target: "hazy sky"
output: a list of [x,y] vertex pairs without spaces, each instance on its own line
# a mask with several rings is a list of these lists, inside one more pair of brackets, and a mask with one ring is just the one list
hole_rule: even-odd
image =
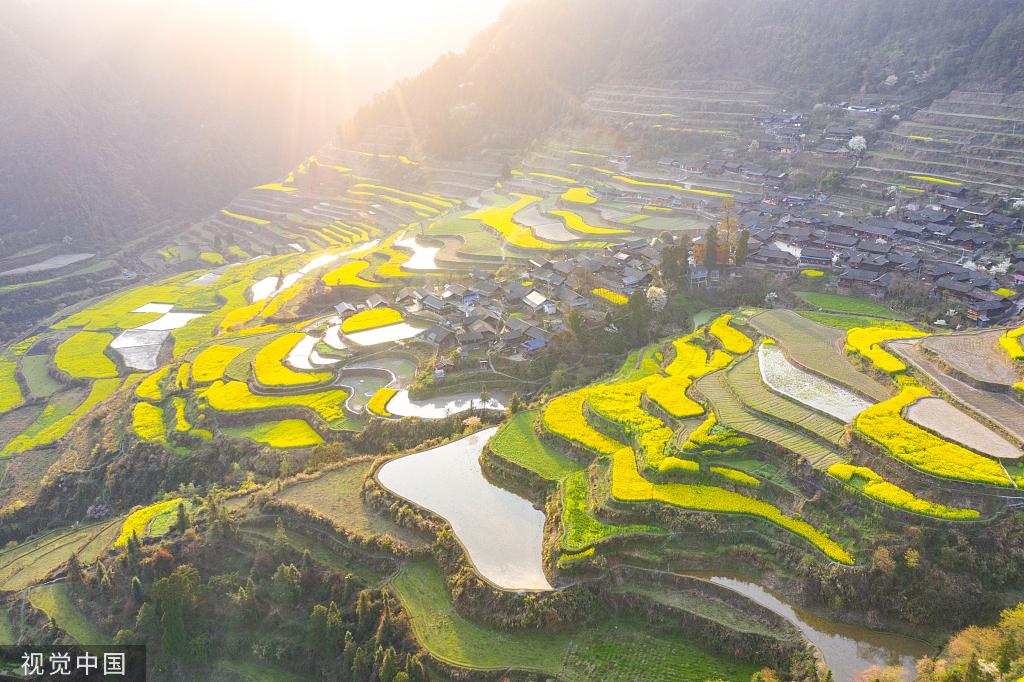
[[[318,47],[342,61],[354,61],[352,68],[365,68],[367,59],[375,62],[375,78],[384,73],[390,80],[409,75],[428,66],[442,53],[462,50],[472,36],[496,20],[501,10],[510,0],[201,0],[201,5],[216,3],[244,13],[262,13],[307,32]],[[194,0],[171,0],[171,4],[189,4]]]

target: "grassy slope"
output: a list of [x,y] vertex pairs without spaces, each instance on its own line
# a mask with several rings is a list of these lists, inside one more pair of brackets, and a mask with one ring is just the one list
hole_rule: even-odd
[[725,661],[679,639],[649,633],[649,627],[635,621],[616,619],[590,625],[575,631],[555,634],[539,632],[504,632],[470,622],[454,611],[439,570],[432,561],[409,563],[391,582],[408,612],[417,638],[434,656],[464,667],[479,669],[511,669],[533,670],[569,681],[603,680],[607,682],[639,682],[672,679],[697,680],[747,680],[756,669],[752,666]]
[[533,430],[533,424],[538,414],[538,409],[518,413],[497,432],[490,442],[491,449],[502,458],[531,470],[547,480],[560,480],[573,473],[582,470],[582,466],[549,447],[538,439]]
[[77,642],[83,644],[105,644],[110,643],[110,638],[88,621],[72,600],[67,585],[63,584],[52,584],[34,588],[29,595],[29,600],[33,606],[42,610],[54,620],[58,626]]
[[894,319],[898,317],[891,309],[872,301],[860,298],[820,292],[795,292],[804,302],[821,310],[848,314],[873,316]]
[[421,534],[398,525],[385,515],[377,513],[363,502],[360,492],[371,465],[370,461],[352,464],[329,472],[313,480],[288,486],[277,496],[284,500],[310,508],[327,517],[344,527],[362,534],[387,534],[414,546],[421,546],[426,541]]

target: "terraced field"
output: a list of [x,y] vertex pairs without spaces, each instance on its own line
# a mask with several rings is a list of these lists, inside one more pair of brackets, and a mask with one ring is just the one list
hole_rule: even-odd
[[833,464],[844,462],[844,458],[835,450],[793,428],[786,427],[750,413],[732,392],[727,375],[723,372],[717,372],[699,379],[695,384],[696,388],[712,405],[719,423],[740,432],[768,442],[793,452],[808,461],[811,465],[820,470],[825,470]]
[[759,412],[774,419],[793,424],[805,430],[809,435],[821,437],[838,446],[845,433],[845,425],[839,421],[812,410],[795,401],[789,400],[769,390],[762,382],[757,355],[751,355],[741,360],[726,371],[727,382],[735,395],[750,411]]
[[326,516],[343,527],[363,535],[388,534],[411,547],[424,547],[428,541],[423,534],[398,525],[387,516],[378,512],[364,503],[361,496],[362,486],[370,471],[372,462],[365,461],[344,466],[327,472],[319,477],[287,486],[278,495],[282,500],[299,505]]
[[999,341],[1004,332],[1000,330],[987,331],[941,336],[937,335],[924,338],[920,345],[926,350],[936,355],[955,372],[972,380],[979,382],[1010,387],[1021,380],[1021,371],[1000,348]]
[[890,390],[855,367],[841,350],[845,342],[845,333],[838,329],[827,327],[805,318],[790,310],[773,310],[755,315],[748,323],[765,336],[775,339],[784,349],[788,357],[795,363],[810,371],[832,380],[876,401],[884,400],[890,396]]
[[617,619],[602,621],[564,632],[504,631],[470,622],[454,610],[439,571],[431,561],[407,564],[390,582],[408,612],[417,639],[438,659],[473,670],[524,670],[555,676],[568,682],[590,682],[596,678],[610,682],[644,682],[668,679],[718,679],[745,682],[755,670],[754,666],[733,662],[728,663],[679,638],[652,633],[648,625],[635,620]]
[[1021,418],[1021,404],[1006,394],[982,390],[963,381],[949,374],[930,358],[912,341],[895,341],[888,344],[889,349],[934,382],[955,401],[963,405],[969,410],[984,415],[1017,440],[1024,443],[1024,422]]

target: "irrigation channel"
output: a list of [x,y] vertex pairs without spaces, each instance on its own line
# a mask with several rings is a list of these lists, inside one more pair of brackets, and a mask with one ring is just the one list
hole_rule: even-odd
[[861,626],[832,621],[792,605],[747,577],[734,573],[718,571],[713,572],[691,571],[682,574],[706,580],[734,591],[769,609],[792,623],[804,637],[819,649],[837,682],[851,682],[862,671],[872,666],[902,665],[909,680],[916,676],[915,659],[936,653],[935,648],[923,641],[888,633],[880,632]]
[[[541,560],[544,514],[528,501],[493,484],[485,478],[479,464],[481,449],[498,429],[490,428],[457,441],[390,461],[377,472],[377,480],[390,491],[446,519],[465,548],[477,571],[486,579],[501,588],[513,590],[552,590],[543,570]],[[862,671],[872,666],[900,665],[910,680],[915,674],[915,659],[936,653],[927,642],[850,624],[833,621],[795,606],[749,578],[738,573],[690,571],[683,574],[711,582],[731,590],[776,613],[794,625],[823,655],[837,682],[850,682]]]

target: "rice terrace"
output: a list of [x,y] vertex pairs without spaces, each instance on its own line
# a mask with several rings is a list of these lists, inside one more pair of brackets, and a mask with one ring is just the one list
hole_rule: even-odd
[[[61,135],[61,154],[38,141],[37,187],[13,198],[0,186],[0,612],[0,678],[13,675],[24,647],[145,646],[147,679],[167,681],[518,682],[1003,682],[1024,680],[1024,179],[1024,84],[1016,42],[1024,10],[992,1],[734,1],[495,0],[493,24],[421,73],[337,109],[295,101],[286,124],[297,138],[268,154],[244,121],[281,106],[260,79],[314,89],[301,62],[330,44],[375,79],[366,33],[331,39],[333,22],[358,22],[353,6],[311,1],[282,9],[254,2],[245,14],[277,16],[258,38],[266,57],[214,57],[204,42],[160,68],[139,56],[155,80],[187,84],[196,119],[135,84],[101,110],[112,127],[150,119],[130,99],[185,122],[147,138],[153,159],[117,162],[129,146],[106,141],[89,157],[95,183],[138,175],[134,199],[44,178],[57,167],[78,184],[84,152]],[[445,2],[400,2],[362,16],[415,22],[432,56]],[[40,120],[88,136],[78,106],[57,106],[38,88]],[[153,182],[151,165],[182,164],[194,164],[193,187]],[[301,13],[295,55],[282,57],[281,21]],[[246,95],[251,113],[230,119],[207,107]],[[321,117],[339,119],[313,145],[302,134]],[[107,61],[107,53],[75,42],[67,52]],[[30,119],[17,118],[10,130],[34,140]],[[224,180],[213,183],[205,158],[219,158]],[[42,64],[18,42],[16,65]],[[74,86],[101,88],[105,69]],[[135,7],[124,25],[152,15]],[[569,42],[563,28],[585,14]]]

